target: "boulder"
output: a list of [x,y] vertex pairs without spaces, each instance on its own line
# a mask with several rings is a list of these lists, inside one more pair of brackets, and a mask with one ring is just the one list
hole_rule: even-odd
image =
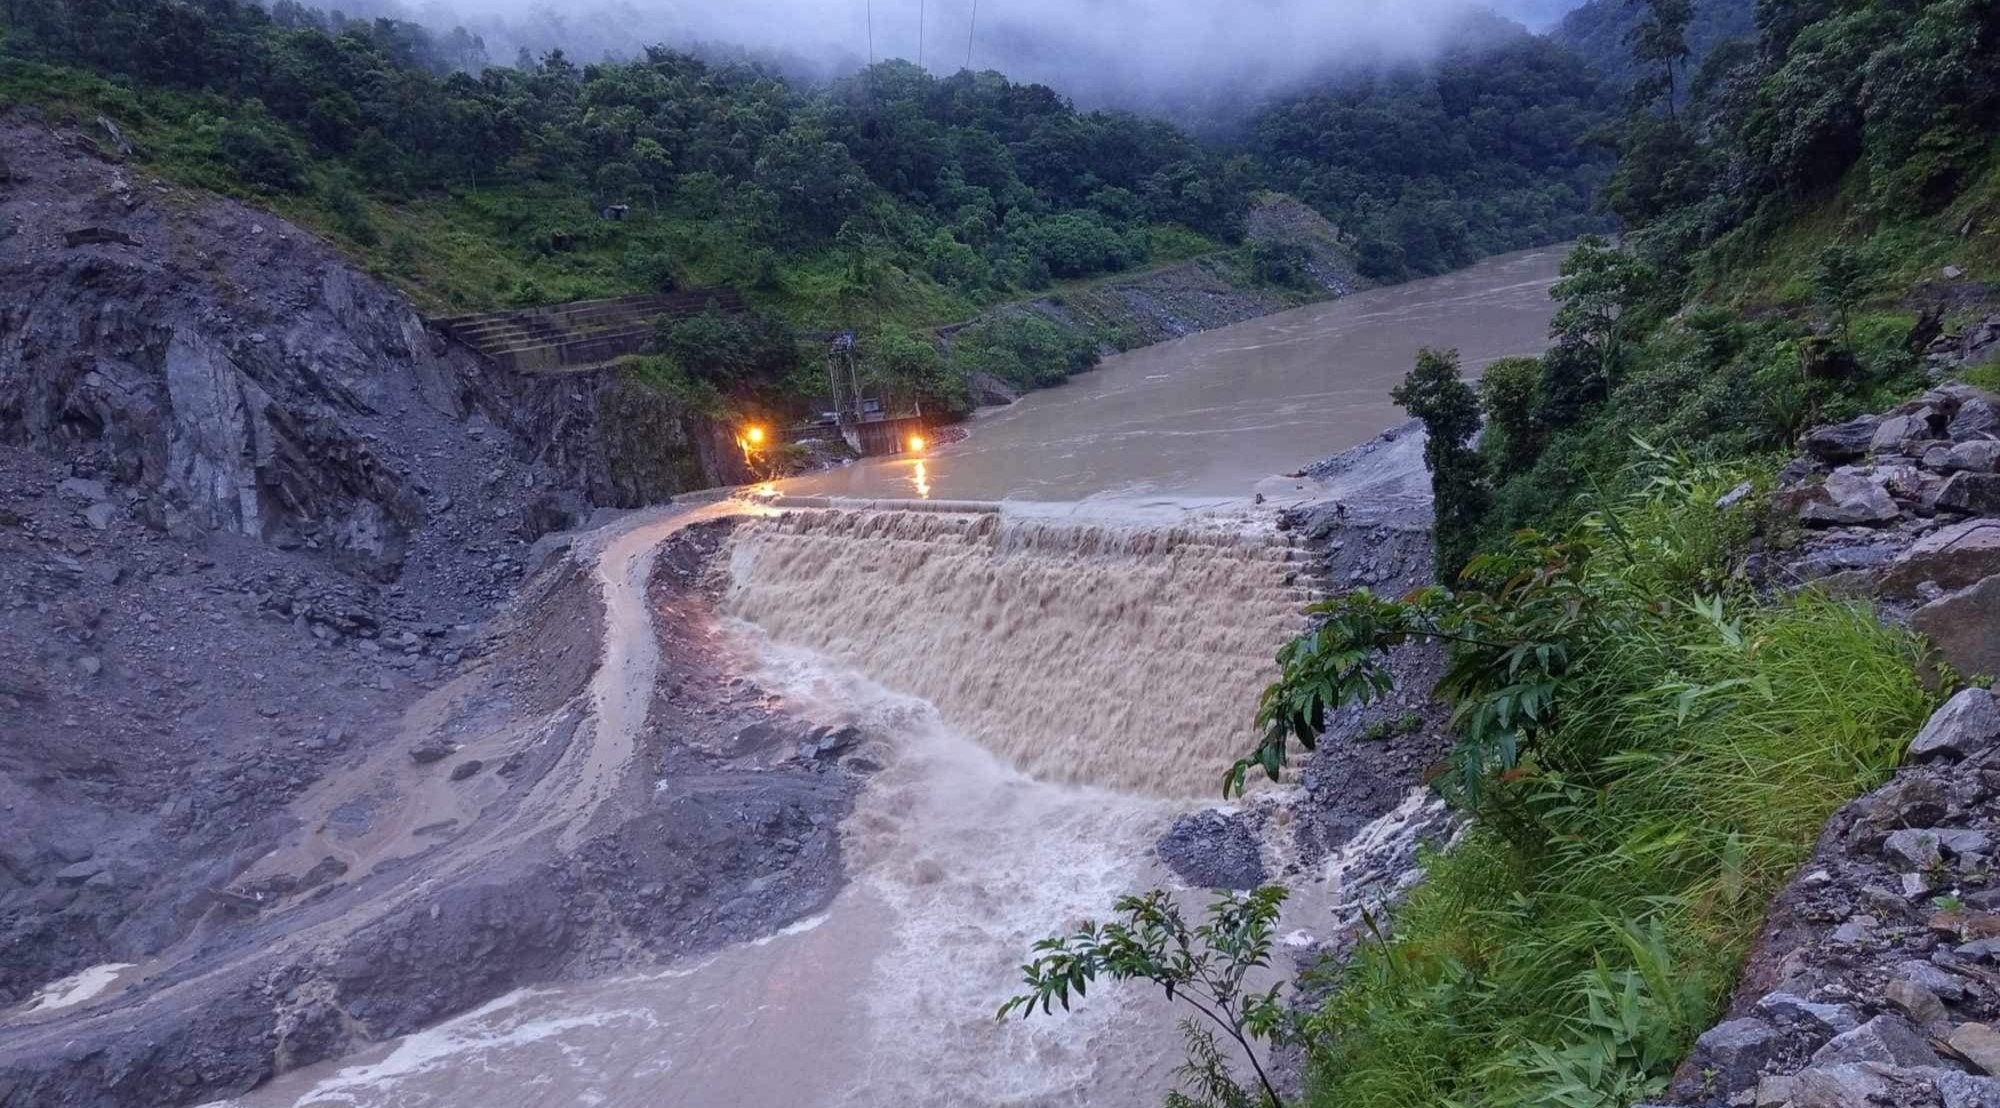
[[1713,1076],[1714,1086],[1729,1093],[1756,1085],[1763,1068],[1778,1052],[1783,1040],[1772,1024],[1761,1018],[1745,1017],[1722,1022],[1704,1033],[1697,1039],[1686,1067],[1687,1071]]
[[1893,1008],[1905,1015],[1911,1022],[1920,1027],[1926,1026],[1943,1019],[1947,1014],[1944,1004],[1936,994],[1919,984],[1903,979],[1890,980],[1883,990],[1883,999]]
[[101,861],[92,859],[75,862],[58,869],[53,876],[58,885],[81,885],[97,875],[106,868]]
[[1754,1103],[1757,1108],[1780,1108],[1791,1103],[1796,1092],[1796,1078],[1789,1075],[1766,1076],[1759,1081],[1756,1091]]
[[1902,775],[1871,794],[1860,803],[1860,819],[1857,824],[1857,831],[1864,826],[1878,837],[1899,828],[1912,827],[1929,827],[1945,817],[1948,810],[1948,798],[1938,784],[1924,777]]
[[1870,448],[1872,453],[1879,454],[1901,452],[1905,443],[1911,439],[1926,440],[1933,438],[1932,421],[1938,414],[1935,409],[1924,406],[1910,413],[1893,415],[1884,418],[1871,439]]
[[1209,810],[1180,817],[1155,847],[1161,859],[1190,885],[1204,888],[1251,889],[1260,885],[1267,879],[1258,838],[1244,816]]
[[1946,1040],[1952,1049],[1961,1055],[1986,1074],[2000,1074],[2000,1032],[1983,1023],[1964,1023],[1954,1028]]
[[1937,1072],[1933,1079],[1944,1108],[2000,1108],[2000,1079],[1970,1075],[1951,1070]]
[[117,511],[116,506],[107,501],[101,501],[86,508],[83,513],[84,520],[92,530],[103,531],[107,529],[116,516]]
[[2000,433],[2000,399],[1984,393],[1965,397],[1946,429],[1951,438],[1961,441],[1972,438]]
[[1883,1014],[1871,1019],[1856,1029],[1837,1036],[1813,1054],[1811,1060],[1813,1066],[1830,1066],[1845,1063],[1871,1062],[1914,1068],[1939,1066],[1940,1060],[1916,1029],[1901,1015]]
[[1878,584],[1879,591],[1889,597],[1906,597],[1914,595],[1919,585],[1929,580],[1945,590],[1962,589],[2000,572],[2000,519],[1973,519],[1934,531],[1910,546],[1882,571]]
[[1921,501],[1928,495],[1933,497],[1941,483],[1936,475],[1928,472],[1915,465],[1904,463],[1877,466],[1876,476],[1892,496],[1900,500],[1911,501]]
[[1801,449],[1819,459],[1830,462],[1842,462],[1860,458],[1867,454],[1883,421],[1879,416],[1865,415],[1842,424],[1816,426],[1805,432],[1798,443]]
[[1799,518],[1808,525],[1825,526],[1877,525],[1894,521],[1901,513],[1882,480],[1877,477],[1842,471],[1829,476],[1817,496],[1800,509]]
[[432,736],[420,742],[411,748],[409,752],[412,761],[419,765],[431,764],[440,761],[457,751],[457,745],[440,737]]
[[102,481],[79,478],[69,478],[60,482],[57,487],[59,494],[70,497],[87,504],[106,500],[110,494]]
[[1962,675],[2000,675],[2000,573],[1924,605],[1912,616],[1910,627],[1927,637],[1943,661]]
[[1978,752],[2000,740],[2000,706],[1991,692],[1976,688],[1969,688],[1960,692],[1933,714],[1910,745],[1909,753],[1912,758],[1922,758],[1947,754],[1962,757]]
[[1802,1026],[1815,1031],[1824,1037],[1845,1033],[1859,1026],[1860,1021],[1854,1009],[1844,1004],[1814,1003],[1794,993],[1780,990],[1766,995],[1757,1002],[1757,1012],[1781,1025]]
[[1926,829],[1901,829],[1888,835],[1883,845],[1883,854],[1906,871],[1923,871],[1943,863],[1937,831]]
[[2000,516],[2000,473],[1986,472],[1958,472],[1953,475],[1938,492],[1935,504],[1938,509],[1976,516]]
[[1934,1087],[1932,1075],[1889,1064],[1863,1063],[1817,1065],[1798,1074],[1793,1082],[1791,1108],[1883,1108],[1894,1105],[1917,1106],[1929,1100],[1924,1094]]
[[[1982,439],[1958,443],[1946,448],[1942,465],[1935,467],[1944,472],[1966,471],[1976,473],[1992,473],[2000,469],[2000,440]],[[1926,461],[1931,456],[1931,451],[1927,450],[1925,455]]]

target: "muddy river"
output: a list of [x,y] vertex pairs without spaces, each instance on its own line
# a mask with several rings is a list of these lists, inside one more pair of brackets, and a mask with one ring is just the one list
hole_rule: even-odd
[[1495,257],[1448,276],[1367,292],[1120,354],[1062,386],[1029,394],[1012,406],[983,413],[972,422],[968,439],[916,455],[879,459],[783,482],[784,491],[805,495],[1071,501],[1095,497],[1207,500],[1243,497],[1258,479],[1359,444],[1406,417],[1388,398],[1423,346],[1457,348],[1468,373],[1506,356],[1541,352],[1553,308],[1548,296],[1564,250],[1551,248]]

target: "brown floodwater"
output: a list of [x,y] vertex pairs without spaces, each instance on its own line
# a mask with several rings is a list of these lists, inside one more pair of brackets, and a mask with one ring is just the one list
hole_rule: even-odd
[[1360,293],[1109,357],[1096,369],[973,419],[967,439],[917,454],[875,459],[779,483],[786,494],[848,497],[1071,501],[1091,498],[1201,500],[1246,498],[1257,481],[1358,444],[1406,418],[1388,397],[1423,347],[1456,348],[1469,374],[1502,357],[1542,352],[1554,308],[1548,295],[1566,246],[1497,256],[1446,276]]

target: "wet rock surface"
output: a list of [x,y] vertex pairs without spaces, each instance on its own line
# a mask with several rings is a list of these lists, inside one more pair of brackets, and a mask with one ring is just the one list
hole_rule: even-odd
[[1265,883],[1267,874],[1262,858],[1260,841],[1252,821],[1239,814],[1208,810],[1179,817],[1157,845],[1158,856],[1184,881],[1193,887],[1211,889],[1253,889]]

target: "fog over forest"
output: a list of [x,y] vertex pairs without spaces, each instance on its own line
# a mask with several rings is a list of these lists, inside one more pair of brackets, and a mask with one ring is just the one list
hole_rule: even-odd
[[396,0],[363,0],[341,6],[351,15],[400,15],[441,30],[460,25],[483,38],[490,61],[510,65],[523,48],[535,56],[557,46],[577,60],[632,56],[655,42],[723,54],[741,52],[805,78],[835,76],[876,60],[902,57],[943,75],[965,67],[1000,70],[1012,79],[1047,83],[1087,106],[1182,104],[1264,92],[1350,64],[1423,58],[1464,32],[1469,16],[1484,9],[1537,30],[1547,28],[1578,0],[1500,0],[1485,6],[1458,0],[1233,0],[810,0],[647,0],[558,7],[543,0],[455,0],[403,5]]

